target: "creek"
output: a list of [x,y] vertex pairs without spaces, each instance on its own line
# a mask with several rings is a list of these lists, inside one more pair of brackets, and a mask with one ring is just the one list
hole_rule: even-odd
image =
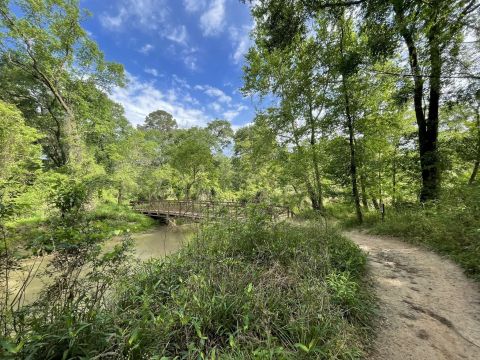
[[[158,226],[146,232],[136,234],[132,234],[134,245],[134,257],[141,261],[145,261],[152,258],[162,258],[180,249],[193,235],[196,228],[196,224],[187,224],[179,226]],[[31,268],[35,269],[36,276],[32,277],[25,291],[25,298],[24,304],[28,304],[33,302],[48,281],[43,274],[52,258],[52,255],[48,255],[41,258],[37,257],[31,257],[21,261],[21,268],[10,272],[9,277],[9,287],[14,290],[19,288],[23,282]],[[106,250],[111,249],[122,240],[118,236],[106,241],[104,246]]]

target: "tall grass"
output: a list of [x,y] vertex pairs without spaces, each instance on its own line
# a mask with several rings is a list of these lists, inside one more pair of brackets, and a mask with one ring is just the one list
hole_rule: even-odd
[[[29,322],[29,330],[16,339],[15,344],[22,344],[18,354],[27,358],[38,358],[169,359],[360,359],[364,354],[369,333],[373,302],[364,281],[366,258],[357,246],[333,231],[326,231],[314,224],[273,223],[258,215],[253,215],[248,221],[205,225],[193,241],[177,254],[164,260],[154,260],[133,266],[128,274],[119,277],[115,288],[93,309],[83,312],[73,308],[54,315],[37,308],[35,321]],[[37,314],[49,314],[40,319]]]

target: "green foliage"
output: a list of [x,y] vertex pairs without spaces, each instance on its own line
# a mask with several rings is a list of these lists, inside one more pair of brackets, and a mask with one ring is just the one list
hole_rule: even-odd
[[80,313],[73,307],[49,320],[43,319],[46,305],[41,305],[29,329],[12,346],[22,343],[20,354],[24,357],[42,353],[44,358],[109,356],[113,358],[173,358],[218,358],[347,359],[360,358],[364,353],[372,311],[372,299],[367,293],[364,282],[365,255],[349,241],[334,232],[325,232],[314,223],[298,225],[283,223],[272,223],[255,210],[248,221],[205,225],[196,237],[179,253],[164,260],[153,260],[136,266],[127,276],[117,278],[120,284],[115,292],[108,295],[103,306],[96,306]]
[[177,123],[173,116],[167,112],[163,110],[157,110],[147,115],[144,125],[140,127],[145,130],[156,130],[162,133],[167,133],[171,132],[177,128]]
[[41,158],[41,149],[36,143],[40,137],[39,133],[34,129],[26,125],[23,117],[16,107],[0,101],[0,197],[0,222],[2,226],[7,219],[4,213],[8,207],[16,207],[16,214],[20,211],[19,207],[26,208],[25,199],[30,189],[29,186],[34,182],[39,173]]
[[101,204],[95,207],[95,209],[87,214],[87,218],[96,226],[112,233],[121,232],[137,232],[147,230],[157,223],[152,219],[136,212],[127,206],[108,203],[104,204]]

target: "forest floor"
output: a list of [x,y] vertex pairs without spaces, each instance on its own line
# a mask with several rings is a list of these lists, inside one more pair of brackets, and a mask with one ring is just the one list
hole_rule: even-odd
[[368,235],[357,230],[344,233],[368,253],[370,269],[379,302],[379,321],[376,339],[370,359],[404,360],[409,359],[421,360],[434,359],[480,359],[480,286],[465,276],[460,268],[449,260],[441,257],[429,251],[392,238]]

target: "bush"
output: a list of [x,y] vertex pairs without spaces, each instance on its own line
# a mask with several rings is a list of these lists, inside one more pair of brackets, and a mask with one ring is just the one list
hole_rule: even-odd
[[129,274],[118,279],[118,288],[88,313],[90,317],[79,319],[74,308],[55,318],[48,317],[38,322],[16,342],[24,341],[22,355],[48,354],[48,358],[147,358],[158,359],[162,358],[283,359],[347,359],[360,358],[364,352],[371,314],[372,300],[363,281],[365,269],[365,255],[349,241],[332,231],[326,232],[314,224],[273,223],[258,215],[253,215],[248,221],[204,225],[194,240],[178,253],[164,260],[153,260],[136,266]]

